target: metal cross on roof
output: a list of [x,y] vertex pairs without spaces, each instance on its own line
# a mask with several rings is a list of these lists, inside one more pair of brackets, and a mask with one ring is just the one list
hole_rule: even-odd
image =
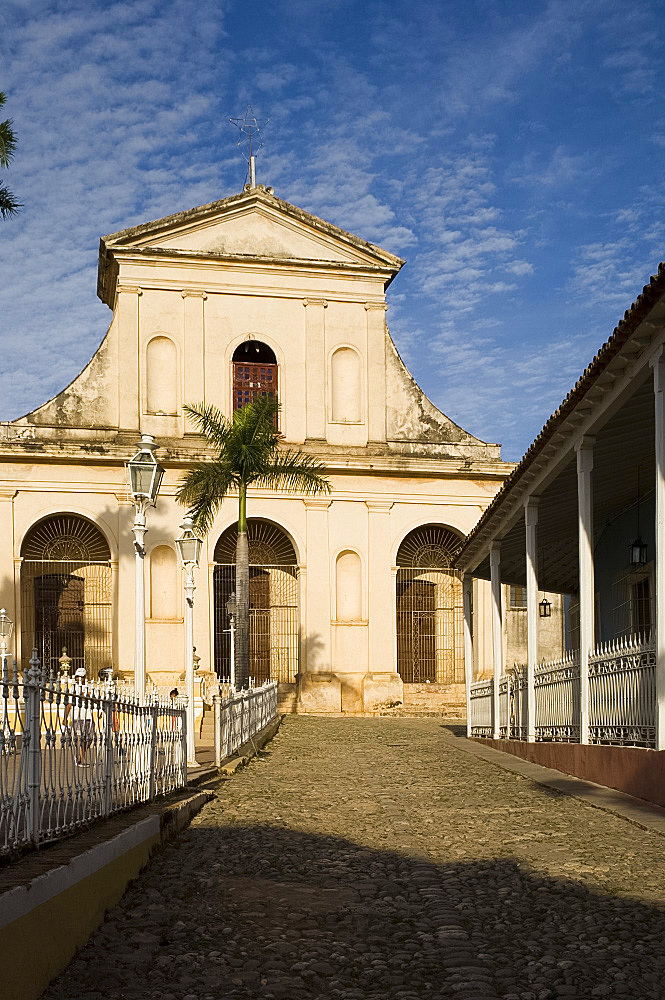
[[237,144],[249,165],[249,182],[251,187],[255,186],[255,153],[264,146],[260,129],[269,123],[269,119],[259,120],[254,113],[252,108],[249,104],[243,117],[229,118],[229,122],[239,128],[240,134]]

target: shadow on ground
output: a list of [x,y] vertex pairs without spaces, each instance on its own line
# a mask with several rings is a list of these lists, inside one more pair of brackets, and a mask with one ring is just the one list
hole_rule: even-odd
[[208,826],[198,825],[159,853],[83,951],[43,995],[44,1000],[158,998],[166,1000],[341,998],[345,1000],[420,1000],[424,997],[471,1000],[621,997],[643,1000],[661,998],[665,968],[665,912],[653,906],[594,892],[572,880],[543,878],[509,858],[439,865],[404,853],[369,849],[343,839],[297,832],[277,826],[224,825],[221,805]]

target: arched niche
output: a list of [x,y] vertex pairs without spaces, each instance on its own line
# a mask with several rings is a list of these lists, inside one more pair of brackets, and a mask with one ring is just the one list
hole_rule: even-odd
[[152,338],[148,344],[146,354],[146,405],[148,413],[173,415],[178,413],[178,398],[177,383],[178,379],[177,362],[177,350],[174,342],[169,338],[161,335]]
[[336,621],[341,622],[352,622],[362,620],[362,564],[358,553],[351,550],[342,551],[337,557],[335,567]]
[[258,397],[268,395],[278,396],[278,366],[274,351],[266,344],[260,340],[248,339],[236,347],[232,357],[233,381],[233,410],[237,410]]
[[341,347],[334,351],[331,360],[331,415],[333,422],[350,423],[359,423],[362,419],[361,360],[357,351],[349,347]]
[[178,571],[176,553],[169,545],[158,545],[152,551],[150,557],[150,615],[151,619],[168,620],[175,620],[178,616]]

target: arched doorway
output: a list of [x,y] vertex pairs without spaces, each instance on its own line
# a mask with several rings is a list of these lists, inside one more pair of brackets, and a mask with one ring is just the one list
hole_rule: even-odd
[[60,514],[46,518],[33,527],[25,537],[21,550],[21,616],[22,660],[25,668],[34,647],[45,669],[58,672],[63,651],[71,660],[70,675],[79,667],[84,666],[90,679],[97,678],[100,670],[112,667],[112,583],[109,548],[105,538],[95,525],[83,517],[71,514]]
[[404,538],[397,553],[396,602],[398,671],[404,683],[427,683],[449,684],[464,682],[462,588],[459,574],[452,566],[454,554],[463,537],[443,525],[430,524],[416,528]]
[[233,376],[233,411],[237,410],[261,396],[271,395],[278,396],[278,368],[275,354],[269,346],[259,340],[246,340],[235,349],[232,360]]
[[[272,522],[256,518],[248,518],[248,539],[250,567],[250,675],[258,684],[270,679],[293,684],[298,670],[298,600],[297,559],[292,543],[284,531]],[[237,530],[235,523],[222,533],[214,550],[214,661],[216,672],[220,678],[230,677],[230,637],[226,603],[235,591],[235,553]]]

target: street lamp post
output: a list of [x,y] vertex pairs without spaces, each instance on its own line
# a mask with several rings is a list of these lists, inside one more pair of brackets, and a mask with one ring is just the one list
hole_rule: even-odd
[[3,681],[6,676],[6,659],[8,642],[12,634],[14,623],[12,619],[7,614],[4,608],[0,610],[0,655]]
[[226,608],[229,619],[230,629],[229,627],[230,639],[230,683],[233,690],[235,690],[235,627],[236,601],[235,592],[232,592],[229,599],[226,603]]
[[135,517],[133,526],[135,554],[135,637],[134,682],[135,693],[142,699],[145,694],[146,679],[145,656],[145,607],[144,558],[145,554],[144,541],[146,530],[146,511],[148,506],[154,506],[164,473],[163,469],[154,456],[155,442],[153,435],[143,434],[138,446],[139,450],[128,464],[131,497],[135,507]]
[[185,594],[186,598],[185,615],[185,683],[187,702],[187,752],[188,764],[196,765],[194,730],[194,652],[193,636],[194,571],[198,566],[202,541],[193,531],[193,519],[185,516],[180,526],[183,533],[175,540],[185,572]]

